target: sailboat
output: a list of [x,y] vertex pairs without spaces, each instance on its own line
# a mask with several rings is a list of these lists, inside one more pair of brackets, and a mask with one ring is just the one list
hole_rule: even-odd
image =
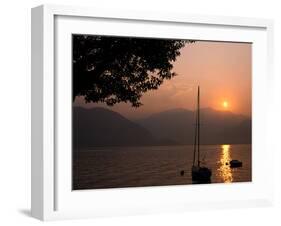
[[[197,103],[196,116],[195,133],[194,146],[193,161],[192,170],[191,168],[192,176],[192,181],[196,182],[197,183],[210,183],[211,181],[212,172],[211,169],[208,168],[200,165],[200,88],[198,85],[197,98]],[[196,159],[196,153],[197,155],[197,162]]]

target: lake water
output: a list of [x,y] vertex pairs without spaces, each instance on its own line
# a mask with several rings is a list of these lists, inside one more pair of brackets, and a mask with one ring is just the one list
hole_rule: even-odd
[[[128,187],[150,186],[171,185],[192,184],[191,175],[191,171],[193,156],[193,145],[184,145],[182,146],[122,147],[91,150],[79,150],[74,152],[73,157],[73,189],[86,189],[105,188]],[[251,145],[246,145],[204,145],[200,146],[201,158],[201,164],[206,166],[212,169],[212,174],[211,183],[221,183],[244,182],[251,181],[252,176],[251,169]],[[233,159],[237,159],[243,161],[243,167],[231,169],[226,163]],[[182,177],[180,173],[183,169],[185,172]]]

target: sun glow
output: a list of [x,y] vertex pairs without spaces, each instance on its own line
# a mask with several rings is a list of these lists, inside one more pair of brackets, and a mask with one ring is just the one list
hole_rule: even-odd
[[222,105],[224,109],[226,109],[230,106],[229,105],[228,101],[223,101]]

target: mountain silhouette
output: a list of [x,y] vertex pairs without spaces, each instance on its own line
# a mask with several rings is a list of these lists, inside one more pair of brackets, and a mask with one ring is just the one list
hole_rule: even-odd
[[[130,146],[163,145],[181,145],[194,143],[195,123],[195,112],[185,109],[173,109],[166,111],[157,113],[145,118],[133,121],[126,118],[120,114],[111,110],[99,107],[88,109],[80,107],[73,107],[73,148],[86,148],[106,146]],[[209,108],[203,108],[200,113],[201,131],[200,135],[201,144],[246,144],[251,143],[251,118],[225,111],[219,111]]]
[[73,148],[83,147],[87,148],[91,147],[102,146],[120,146],[143,145],[153,145],[157,142],[148,130],[133,122],[127,119],[120,114],[116,112],[103,108],[95,108],[87,109],[79,107],[73,107]]
[[[201,144],[221,144],[230,143],[235,144],[251,143],[251,120],[249,117],[237,114],[227,111],[217,111],[211,108],[200,109],[200,119],[201,131],[200,135]],[[168,138],[179,144],[193,144],[194,142],[195,112],[185,109],[174,109],[154,114],[148,117],[136,121],[138,123],[149,131],[158,139],[163,139]]]

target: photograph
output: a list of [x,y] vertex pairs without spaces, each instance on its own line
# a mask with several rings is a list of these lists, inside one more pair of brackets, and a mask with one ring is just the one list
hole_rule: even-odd
[[72,190],[179,185],[199,186],[197,184],[229,183],[252,182],[252,43],[209,40],[175,39],[148,37],[128,37],[85,34],[72,34],[72,98],[72,140]]

